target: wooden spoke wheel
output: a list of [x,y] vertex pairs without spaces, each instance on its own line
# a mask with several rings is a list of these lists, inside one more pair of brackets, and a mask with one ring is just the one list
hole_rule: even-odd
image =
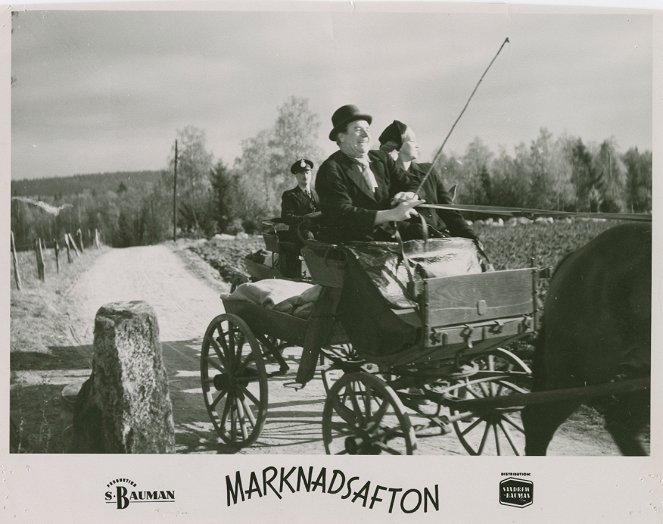
[[[521,405],[490,410],[483,410],[479,413],[474,413],[466,418],[453,422],[455,432],[464,449],[471,455],[521,455],[524,448],[524,431],[520,415]],[[451,394],[458,399],[466,400],[496,397],[526,393],[530,391],[531,370],[522,360],[507,350],[499,348],[489,353],[472,358],[470,362],[478,367],[477,373],[459,380]],[[451,416],[458,415],[457,410],[451,409]]]
[[345,373],[358,371],[361,366],[365,361],[356,351],[350,343],[340,343],[334,344],[321,348],[320,361],[321,366],[325,364],[324,359],[331,361],[331,365],[321,370],[321,376],[325,392],[328,395],[332,384]]
[[248,446],[256,440],[263,428],[267,413],[268,401],[267,376],[260,346],[247,324],[238,316],[231,314],[223,314],[214,318],[207,328],[202,344],[201,359],[201,379],[205,405],[216,432],[225,443],[240,447]]
[[363,372],[346,374],[332,385],[327,396],[323,412],[323,441],[327,454],[375,455],[384,453],[398,455],[405,454],[412,455],[416,447],[416,438],[408,415],[404,410],[403,406],[393,389],[376,376]]
[[337,344],[333,344],[321,348],[321,355],[327,358],[333,362],[352,362],[363,363],[364,360],[353,347],[351,343],[339,343]]
[[497,348],[486,354],[480,355],[471,359],[471,362],[477,364],[480,372],[504,372],[510,374],[510,379],[524,387],[530,383],[532,372],[528,365],[520,358],[508,350],[501,348]]

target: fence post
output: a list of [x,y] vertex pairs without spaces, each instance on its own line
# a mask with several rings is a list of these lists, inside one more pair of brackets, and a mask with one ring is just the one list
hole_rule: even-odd
[[70,246],[69,242],[68,235],[66,232],[64,235],[64,239],[67,255],[68,263],[72,263],[72,259],[70,251]]
[[80,256],[80,253],[75,241],[74,240],[73,236],[70,234],[68,234],[69,238],[69,241],[75,252],[77,256]]
[[44,247],[44,243],[43,239],[39,238],[39,255],[41,271],[41,279],[44,283],[45,281],[45,270],[44,253],[43,255]]
[[21,288],[21,283],[19,271],[15,246],[15,241],[13,231],[11,231],[11,248],[14,270],[14,276],[17,289],[20,290]]
[[59,275],[60,268],[59,257],[59,247],[58,243],[56,239],[54,239],[54,248],[56,263],[56,271]]
[[36,238],[33,243],[34,250],[36,259],[36,264],[37,268],[38,278],[40,278],[39,265],[39,258],[38,245],[38,241]]
[[83,253],[84,252],[83,239],[83,234],[80,228],[79,228],[76,233],[78,242],[78,247],[80,248],[80,252]]
[[43,274],[43,260],[41,257],[41,252],[40,239],[34,239],[34,245],[36,260],[38,279],[44,281]]

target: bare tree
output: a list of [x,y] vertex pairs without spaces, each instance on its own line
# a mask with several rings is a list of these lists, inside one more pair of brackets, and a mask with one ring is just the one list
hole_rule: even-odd
[[[180,205],[179,211],[182,216],[182,227],[189,230],[199,230],[203,224],[200,212],[207,208],[208,201],[210,197],[211,184],[209,178],[209,174],[213,166],[213,154],[207,150],[205,131],[194,126],[187,126],[177,131],[178,147],[178,192]],[[174,157],[174,144],[169,161],[169,173],[173,173]],[[167,176],[172,180],[172,175]]]

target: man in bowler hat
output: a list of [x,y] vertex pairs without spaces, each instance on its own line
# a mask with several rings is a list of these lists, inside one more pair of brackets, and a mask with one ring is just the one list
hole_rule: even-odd
[[318,211],[319,207],[319,200],[317,195],[311,186],[311,178],[314,165],[312,161],[304,158],[295,161],[291,167],[291,173],[296,176],[297,184],[295,188],[286,191],[282,194],[281,217],[290,224],[296,221],[294,217],[300,217]]
[[[446,190],[438,172],[430,163],[419,163],[415,162],[419,154],[419,148],[414,131],[404,123],[395,120],[386,127],[379,137],[380,149],[391,155],[398,166],[405,170],[420,184],[428,172],[432,169],[422,188],[419,193],[429,204],[452,204],[452,198]],[[428,225],[431,236],[443,236],[448,232],[451,236],[462,237],[477,240],[476,235],[463,218],[459,212],[452,210],[419,209],[419,213],[423,215]]]
[[395,162],[386,152],[370,150],[370,126],[373,118],[353,105],[345,105],[336,110],[331,118],[333,127],[329,135],[330,140],[335,141],[340,149],[324,161],[318,171],[316,179],[316,190],[320,198],[320,207],[326,222],[328,239],[333,241],[350,240],[392,240],[392,236],[381,227],[390,222],[401,222],[416,214],[414,207],[422,202],[414,192],[417,187],[416,181],[410,178],[405,171],[397,167]]

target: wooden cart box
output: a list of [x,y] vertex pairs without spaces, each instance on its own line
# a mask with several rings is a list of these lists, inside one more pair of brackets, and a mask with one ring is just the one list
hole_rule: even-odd
[[480,334],[474,331],[473,323],[480,327],[482,334],[477,338],[482,339],[503,335],[505,331],[527,332],[536,330],[537,316],[536,286],[538,277],[536,269],[529,268],[438,278],[427,279],[413,284],[415,295],[419,297],[421,319],[426,335],[426,346],[444,345],[465,338],[472,340]]

